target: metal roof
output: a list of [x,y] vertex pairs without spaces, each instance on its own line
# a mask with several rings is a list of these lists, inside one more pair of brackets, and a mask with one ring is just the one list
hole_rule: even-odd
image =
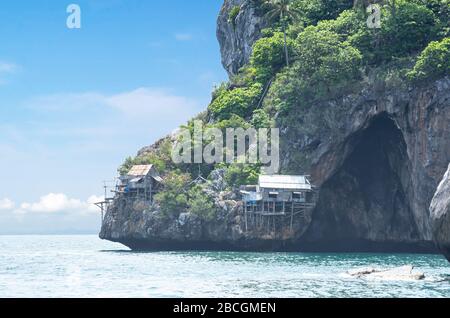
[[306,176],[299,176],[277,175],[261,175],[259,178],[259,184],[260,188],[273,189],[278,189],[299,190],[311,190],[312,188],[310,183]]
[[153,167],[153,165],[136,165],[131,168],[127,175],[132,177],[136,177],[147,176],[152,169]]
[[160,183],[164,182],[162,181],[164,180],[160,177],[158,176],[154,176],[156,177],[153,177],[153,179]]

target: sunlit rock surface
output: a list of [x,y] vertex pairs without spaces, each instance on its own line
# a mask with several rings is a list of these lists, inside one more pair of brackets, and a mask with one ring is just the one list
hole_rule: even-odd
[[[123,202],[119,196],[105,216],[100,237],[123,243],[133,248],[149,249],[224,249],[353,252],[435,252],[432,233],[442,251],[448,250],[448,227],[442,227],[440,216],[431,221],[429,209],[431,201],[450,161],[450,80],[448,76],[415,86],[400,82],[382,83],[369,76],[353,90],[336,98],[320,101],[306,108],[299,108],[291,113],[289,126],[280,125],[281,174],[311,174],[312,181],[319,189],[317,207],[307,219],[294,225],[294,233],[287,239],[260,236],[256,233],[246,234],[243,213],[237,197],[222,192],[221,179],[215,180],[221,189],[215,190],[217,218],[208,222],[200,222],[195,216],[183,214],[177,220],[162,220],[156,207],[142,209],[138,203]],[[252,46],[259,37],[265,22],[247,0],[225,0],[218,19],[218,37],[225,69],[232,75],[249,60]],[[234,21],[230,21],[230,11],[239,6],[239,11]],[[434,215],[441,215],[443,203],[436,203]],[[156,144],[143,149],[141,153],[160,147]],[[439,202],[444,202],[445,196],[438,195]]]
[[443,179],[438,188],[431,205],[431,217],[433,236],[436,244],[440,250],[450,262],[450,164],[449,167]]

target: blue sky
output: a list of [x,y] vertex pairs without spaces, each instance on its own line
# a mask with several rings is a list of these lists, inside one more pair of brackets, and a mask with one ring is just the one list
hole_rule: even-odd
[[[226,75],[220,63],[219,47],[215,36],[217,16],[222,0],[169,1],[127,0],[33,0],[1,1],[0,8],[0,140],[0,233],[31,233],[94,232],[99,228],[99,216],[91,204],[102,192],[102,181],[113,179],[119,164],[129,155],[134,155],[140,147],[150,144],[171,131],[193,115],[205,109],[210,99],[212,87],[226,79]],[[81,29],[68,29],[66,8],[73,2],[81,7]]]

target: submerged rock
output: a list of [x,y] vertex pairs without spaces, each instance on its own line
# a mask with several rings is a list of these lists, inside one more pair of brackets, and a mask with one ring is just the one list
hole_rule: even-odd
[[443,179],[438,188],[433,200],[431,204],[431,215],[432,229],[434,240],[439,249],[450,262],[450,165]]
[[425,279],[425,275],[421,272],[415,271],[413,265],[408,265],[400,267],[391,269],[380,269],[371,267],[360,269],[351,270],[347,272],[350,276],[358,278],[362,278],[384,280],[421,280]]

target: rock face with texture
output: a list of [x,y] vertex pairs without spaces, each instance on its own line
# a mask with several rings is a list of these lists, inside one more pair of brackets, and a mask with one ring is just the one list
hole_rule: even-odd
[[369,81],[356,92],[337,99],[320,103],[303,111],[292,113],[292,121],[299,124],[281,128],[282,172],[296,174],[307,170],[312,176],[312,180],[320,189],[319,200],[310,226],[303,239],[310,245],[333,246],[337,249],[359,250],[363,246],[386,251],[390,247],[394,250],[402,249],[401,245],[429,246],[432,240],[429,205],[450,159],[450,77],[445,77],[419,87],[387,86],[378,87]]
[[441,251],[450,263],[450,165],[443,179],[438,188],[431,205],[431,219],[433,236],[436,244]]
[[[222,59],[222,64],[230,76],[236,74],[239,69],[248,62],[252,51],[252,44],[261,37],[261,30],[265,27],[266,23],[263,18],[254,8],[251,0],[225,0],[218,18],[217,37],[220,44]],[[240,8],[236,16],[230,15],[231,10],[236,10]]]
[[[223,178],[223,170],[219,169],[212,172],[209,183],[205,185],[204,191],[213,197],[216,211],[214,220],[206,221],[188,212],[181,213],[178,217],[166,217],[162,215],[157,205],[150,206],[138,200],[128,198],[123,195],[117,195],[108,210],[103,221],[100,238],[121,243],[135,250],[184,250],[188,249],[203,250],[258,250],[262,251],[285,250],[296,250],[294,236],[302,234],[306,229],[306,224],[310,222],[311,216],[306,214],[304,218],[295,221],[293,225],[299,230],[294,233],[270,233],[266,231],[246,229],[243,210],[236,193],[223,190],[227,186]],[[287,234],[290,239],[285,239]],[[275,225],[280,228],[280,224]]]
[[[434,251],[433,235],[440,248],[448,254],[449,224],[440,221],[448,218],[448,186],[441,186],[432,207],[432,219],[429,212],[430,203],[450,161],[450,77],[444,77],[414,87],[401,83],[379,83],[369,77],[343,96],[326,101],[320,101],[306,109],[300,107],[292,112],[289,126],[280,125],[281,174],[311,174],[313,183],[319,188],[317,207],[302,221],[294,225],[294,232],[282,239],[245,232],[245,223],[241,207],[236,194],[223,192],[223,172],[217,171],[212,175],[214,187],[208,191],[216,197],[217,220],[202,222],[190,214],[181,214],[178,219],[170,221],[159,219],[156,207],[149,209],[132,202],[125,202],[118,197],[106,215],[100,237],[123,243],[134,248],[214,248],[244,250],[347,251],[393,252],[413,252]],[[259,38],[264,22],[254,9],[250,0],[225,0],[218,21],[218,34],[224,66],[231,75],[248,61],[253,43]],[[230,21],[230,11],[238,6],[239,10],[234,21]],[[143,149],[141,153],[158,148],[156,144]]]
[[243,237],[243,231],[235,224],[240,224],[239,205],[236,201],[226,199],[222,196],[216,200],[217,210],[217,218],[211,222],[205,222],[190,213],[181,213],[176,219],[163,217],[156,206],[148,207],[144,202],[129,200],[122,196],[117,196],[105,216],[100,237],[112,241],[121,243],[135,250],[161,250],[210,249],[229,249]]
[[[138,202],[130,202],[118,197],[106,214],[101,233],[102,238],[120,242],[135,249],[205,249],[313,251],[416,252],[435,252],[429,209],[432,198],[450,160],[450,78],[445,77],[420,87],[410,87],[380,88],[370,83],[356,92],[334,100],[321,103],[304,111],[299,111],[291,115],[300,125],[281,127],[280,139],[282,172],[288,174],[301,174],[307,171],[311,173],[313,182],[319,189],[317,207],[300,222],[294,223],[294,233],[278,233],[274,236],[256,232],[246,232],[244,215],[239,199],[235,193],[224,191],[223,171],[218,170],[211,174],[211,187],[206,189],[215,199],[217,218],[209,222],[203,222],[189,213],[182,213],[177,219],[167,220],[159,216],[157,207],[147,207]],[[435,239],[442,251],[448,251],[448,223],[440,222],[448,217],[448,183],[442,183],[432,207]]]

